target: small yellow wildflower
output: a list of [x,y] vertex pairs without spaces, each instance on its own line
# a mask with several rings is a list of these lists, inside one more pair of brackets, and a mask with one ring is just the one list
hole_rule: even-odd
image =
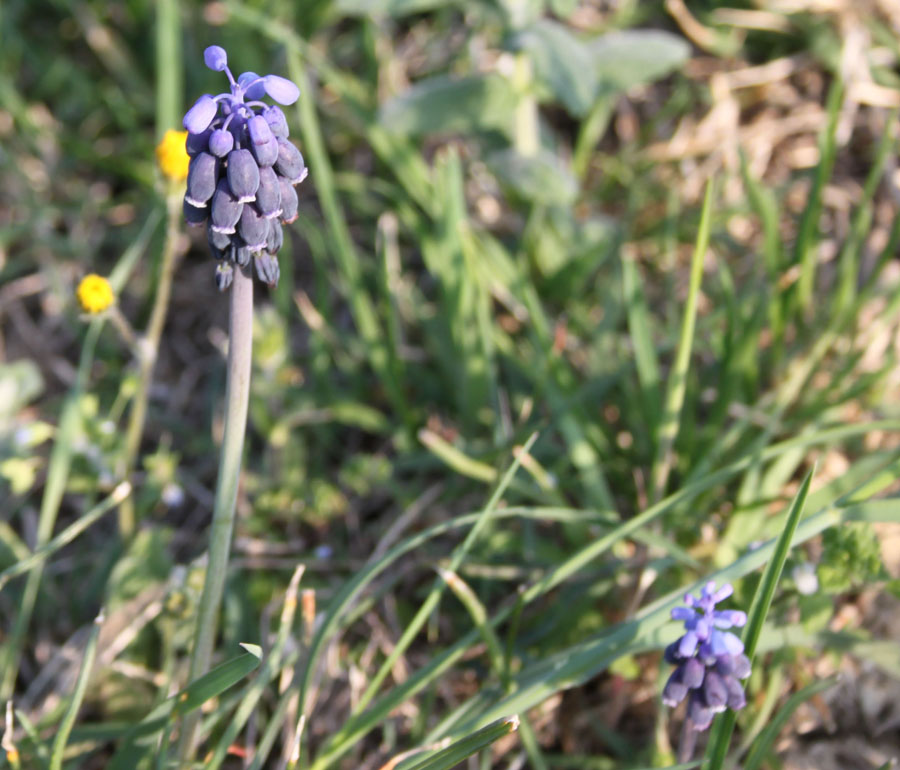
[[156,148],[156,154],[159,165],[164,175],[172,181],[182,181],[187,178],[190,158],[187,153],[185,145],[187,137],[187,131],[167,130],[161,141]]
[[88,313],[95,314],[102,312],[112,305],[115,298],[112,288],[107,279],[95,274],[89,274],[82,279],[77,288],[77,297],[84,311]]

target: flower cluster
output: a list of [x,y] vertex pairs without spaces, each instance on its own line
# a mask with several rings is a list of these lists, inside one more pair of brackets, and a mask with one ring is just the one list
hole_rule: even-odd
[[664,657],[667,662],[676,666],[663,691],[662,699],[664,704],[674,707],[688,696],[687,716],[694,730],[701,731],[709,727],[714,714],[728,708],[739,710],[747,703],[740,680],[749,676],[751,668],[749,659],[743,653],[745,647],[737,636],[723,629],[745,626],[747,618],[744,612],[736,610],[716,610],[715,605],[732,594],[734,588],[728,583],[716,591],[714,582],[709,582],[703,588],[699,599],[689,594],[684,596],[685,606],[672,609],[672,619],[684,622],[685,633],[666,648]]
[[275,75],[259,76],[252,72],[245,72],[235,79],[228,67],[226,52],[220,46],[209,46],[204,53],[205,64],[213,71],[225,71],[232,89],[216,96],[202,95],[185,115],[183,125],[187,130],[186,149],[191,158],[184,201],[184,216],[190,225],[205,225],[212,255],[217,258],[216,283],[221,291],[232,283],[234,268],[247,268],[252,256],[259,279],[273,286],[277,284],[280,272],[276,254],[283,244],[282,224],[289,224],[297,218],[298,199],[294,186],[306,178],[307,170],[302,155],[288,139],[288,125],[280,107],[260,101],[264,94],[283,105],[293,104],[299,96],[299,88],[291,81]]

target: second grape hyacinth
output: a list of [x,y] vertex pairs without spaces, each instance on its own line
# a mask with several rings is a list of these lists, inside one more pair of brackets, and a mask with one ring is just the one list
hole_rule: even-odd
[[744,647],[738,636],[724,629],[745,626],[747,615],[740,610],[718,610],[716,605],[731,595],[734,589],[727,583],[717,590],[714,581],[703,586],[699,599],[689,594],[684,596],[685,606],[674,608],[671,613],[672,619],[684,622],[685,633],[665,649],[665,660],[676,667],[669,678],[662,695],[662,703],[675,708],[683,699],[688,698],[687,717],[693,730],[700,731],[708,728],[715,713],[725,711],[726,707],[736,711],[744,707],[746,700],[741,680],[747,678],[751,671],[750,661],[744,654]]
[[301,152],[288,140],[288,125],[282,109],[260,100],[265,95],[282,105],[291,105],[299,96],[299,88],[290,80],[274,75],[260,76],[252,72],[243,72],[236,80],[228,67],[225,49],[211,45],[204,52],[205,65],[215,71],[224,71],[231,85],[231,91],[216,96],[202,95],[184,117],[183,124],[187,132],[186,147],[190,160],[184,204],[185,220],[191,225],[205,225],[211,252],[219,262],[216,269],[216,285],[223,291],[231,285],[235,269],[248,269],[251,259],[261,280],[272,286],[277,285],[280,273],[277,254],[283,243],[282,224],[289,224],[297,218],[298,200],[294,186],[306,179],[307,171]]

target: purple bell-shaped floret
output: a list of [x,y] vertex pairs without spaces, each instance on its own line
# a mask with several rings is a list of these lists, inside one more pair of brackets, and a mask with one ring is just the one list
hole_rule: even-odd
[[270,167],[264,167],[259,170],[260,179],[256,194],[256,205],[261,214],[268,219],[272,219],[281,215],[281,188],[276,172]]
[[277,173],[286,178],[294,185],[300,182],[306,177],[306,167],[301,153],[295,146],[285,139],[279,137],[278,141],[278,156],[275,162],[275,169]]
[[185,115],[183,121],[184,128],[191,134],[198,134],[207,130],[215,118],[218,110],[218,105],[214,98],[209,94],[205,94],[198,99],[190,110]]
[[255,255],[254,260],[257,273],[260,279],[264,282],[273,287],[277,285],[280,275],[280,267],[277,258],[267,252],[262,252]]
[[235,232],[235,227],[240,218],[244,204],[233,194],[229,185],[225,179],[221,179],[212,198],[211,209],[211,217],[212,229],[219,233],[230,234]]
[[186,223],[191,226],[199,226],[206,223],[209,213],[208,207],[199,207],[192,205],[186,198],[183,202],[183,213]]
[[289,224],[296,220],[298,215],[298,199],[296,191],[290,181],[284,177],[279,177],[279,182],[281,194],[281,206],[282,210],[281,221],[285,224]]
[[266,248],[268,252],[275,254],[280,250],[283,245],[284,238],[283,229],[280,223],[273,219],[268,221],[268,226]]
[[244,206],[238,225],[238,232],[246,243],[250,251],[254,252],[262,250],[266,245],[266,238],[268,230],[268,222],[256,209],[253,205],[248,204]]
[[215,281],[219,291],[225,291],[232,283],[234,275],[234,270],[232,266],[229,262],[221,262],[216,266],[215,277]]
[[207,152],[201,152],[190,160],[186,190],[185,201],[195,207],[202,208],[206,206],[216,189],[219,160]]
[[265,108],[261,113],[268,124],[273,134],[277,138],[287,138],[289,134],[288,124],[283,111],[276,105],[272,105]]
[[227,176],[228,184],[233,194],[243,203],[254,201],[256,192],[259,185],[259,168],[249,150],[237,149],[228,154],[227,161]]
[[222,129],[216,129],[211,134],[209,138],[209,152],[220,158],[225,158],[234,147],[234,137],[230,131]]
[[260,114],[248,119],[247,127],[250,140],[250,149],[260,167],[271,167],[277,160],[279,153],[279,149],[277,141],[265,119]]

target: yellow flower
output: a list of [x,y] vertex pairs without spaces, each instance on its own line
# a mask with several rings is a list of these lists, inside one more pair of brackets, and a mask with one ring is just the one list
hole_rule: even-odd
[[190,158],[187,153],[185,146],[187,135],[186,131],[167,130],[161,141],[156,148],[156,154],[159,165],[164,175],[172,181],[184,181],[187,177]]
[[82,279],[77,288],[77,297],[84,311],[88,313],[95,314],[102,312],[112,305],[115,299],[112,288],[107,279],[95,274],[89,274]]

